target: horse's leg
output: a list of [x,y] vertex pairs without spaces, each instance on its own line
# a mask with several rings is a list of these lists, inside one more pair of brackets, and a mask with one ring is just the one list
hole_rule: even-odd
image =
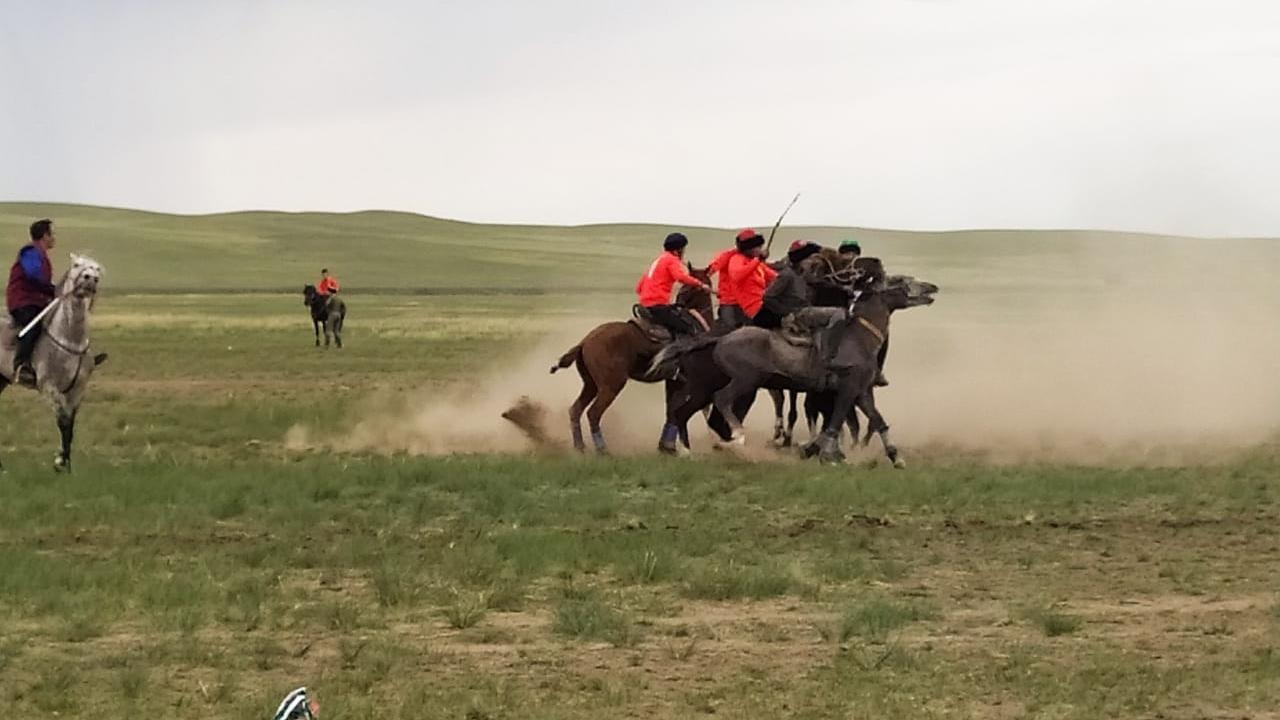
[[343,345],[341,336],[342,320],[340,316],[333,322],[333,333],[336,346],[338,349],[342,349]]
[[776,447],[785,447],[784,440],[785,433],[784,427],[785,396],[783,391],[774,389],[770,389],[768,392],[773,403],[775,412],[775,420],[774,433],[772,441]]
[[669,408],[667,420],[669,424],[677,427],[687,436],[687,423],[692,416],[705,408],[711,400],[709,394],[704,390],[698,390],[690,388],[683,398],[681,403],[675,407]]
[[582,453],[586,449],[581,426],[581,418],[586,408],[596,396],[598,391],[597,386],[583,360],[579,357],[576,362],[576,367],[582,380],[583,386],[580,393],[571,406],[569,412],[570,426],[574,449]]
[[313,317],[313,323],[315,335],[315,346],[320,348],[320,322]]
[[77,410],[61,408],[56,409],[56,420],[61,436],[61,452],[55,460],[54,467],[57,472],[71,472],[71,449],[74,432],[74,427]]
[[808,434],[811,442],[817,438],[818,434],[818,422],[820,411],[819,405],[821,396],[816,393],[806,393],[804,405]]
[[786,427],[784,433],[784,447],[791,447],[794,442],[794,429],[798,420],[798,413],[799,391],[792,390],[788,393],[790,401],[790,409],[788,413]]
[[868,433],[873,431],[879,434],[887,457],[895,468],[901,469],[905,467],[905,463],[900,456],[898,448],[892,442],[889,435],[889,426],[878,410],[872,392],[867,392],[858,398],[858,406],[861,407],[868,420]]
[[682,449],[687,452],[690,447],[687,424],[680,425],[671,421],[673,409],[678,405],[682,404],[689,394],[685,388],[685,384],[674,380],[666,380],[665,384],[665,419],[659,443],[659,451],[668,454],[678,454]]
[[738,377],[733,377],[728,384],[714,394],[715,407],[723,415],[731,430],[731,441],[740,444],[745,444],[745,435],[743,431],[741,419],[736,415],[734,406],[737,401],[749,393],[754,397],[754,393],[758,386],[750,380]]
[[[2,393],[8,386],[10,384],[8,380],[2,376],[0,376],[0,393]],[[0,463],[0,473],[6,472],[3,467],[3,463]]]
[[626,383],[627,379],[626,374],[621,374],[619,380],[602,384],[599,388],[595,399],[587,411],[588,423],[595,449],[600,455],[608,454],[608,449],[601,428],[601,420],[604,413],[615,400]]
[[848,414],[852,412],[854,401],[852,383],[846,382],[844,387],[838,390],[835,396],[833,406],[825,419],[824,428],[818,444],[820,451],[819,458],[825,462],[841,462],[845,458],[840,446],[840,442],[843,429],[846,423]]

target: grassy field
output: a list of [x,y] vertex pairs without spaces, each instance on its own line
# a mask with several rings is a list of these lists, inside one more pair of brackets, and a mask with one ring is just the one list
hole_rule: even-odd
[[[49,413],[30,392],[6,391],[0,433],[7,474],[0,476],[0,717],[267,717],[285,692],[305,683],[329,718],[922,718],[1275,717],[1280,696],[1279,445],[1263,442],[1215,462],[1188,467],[1092,467],[1036,461],[1000,466],[937,452],[900,473],[862,462],[834,469],[793,462],[761,463],[709,455],[693,461],[483,453],[430,457],[398,453],[297,451],[284,441],[295,424],[339,433],[359,419],[370,396],[443,394],[556,332],[625,311],[632,275],[664,228],[485,228],[405,216],[234,216],[188,219],[92,209],[0,205],[0,225],[17,238],[33,212],[60,218],[61,250],[93,248],[107,266],[107,293],[94,320],[94,342],[112,353],[83,409],[73,476],[49,472],[57,434]],[[907,266],[943,283],[952,307],[915,325],[921,337],[948,317],[1008,325],[1054,297],[1017,294],[1067,281],[1060,257],[1115,240],[1120,258],[1152,243],[1156,258],[1194,254],[1187,241],[1082,235],[949,237],[865,232]],[[346,350],[315,351],[300,298],[277,291],[300,285],[321,263],[337,267],[353,296]],[[1088,286],[1144,287],[1146,275],[1118,272],[1079,281]],[[621,284],[624,293],[583,294]]]

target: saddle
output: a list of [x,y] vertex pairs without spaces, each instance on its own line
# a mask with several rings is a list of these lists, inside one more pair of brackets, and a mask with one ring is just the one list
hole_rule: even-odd
[[793,316],[789,315],[783,319],[782,326],[776,332],[784,341],[793,346],[807,348],[815,346],[815,339],[812,330],[795,322]]
[[650,340],[657,344],[664,345],[674,340],[674,335],[668,329],[642,314],[637,314],[637,316],[628,322],[639,329]]

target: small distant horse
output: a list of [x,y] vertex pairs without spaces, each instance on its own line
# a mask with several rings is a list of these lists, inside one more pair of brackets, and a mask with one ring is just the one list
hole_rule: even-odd
[[[574,447],[578,451],[586,450],[581,425],[581,416],[586,411],[591,435],[596,452],[607,454],[607,447],[601,428],[601,418],[630,379],[645,382],[665,381],[668,401],[679,385],[672,379],[648,376],[649,363],[662,347],[661,343],[653,338],[635,321],[614,321],[597,326],[576,345],[569,349],[551,368],[552,373],[575,364],[582,381],[582,390],[570,408],[570,425]],[[675,303],[702,319],[700,323],[709,329],[713,310],[711,293],[703,288],[682,286]],[[710,284],[710,276],[706,269],[696,269],[687,264],[690,274],[702,282]],[[688,440],[683,432],[681,440]]]
[[340,350],[343,346],[341,334],[345,319],[346,309],[344,301],[336,295],[322,295],[317,292],[314,285],[308,284],[304,286],[304,305],[309,307],[315,333],[315,346],[320,348],[320,335],[322,327],[324,332],[324,347],[329,348],[331,334],[336,345]]
[[[94,368],[106,361],[106,353],[89,357],[88,314],[93,307],[102,273],[101,265],[89,258],[72,254],[72,264],[58,284],[57,299],[42,321],[43,332],[36,342],[31,361],[37,377],[35,389],[49,401],[53,408],[61,437],[61,449],[54,461],[54,470],[71,472],[71,448],[76,417]],[[0,391],[17,382],[13,370],[16,336],[21,329],[11,325],[0,329],[5,333],[5,342],[0,345]]]

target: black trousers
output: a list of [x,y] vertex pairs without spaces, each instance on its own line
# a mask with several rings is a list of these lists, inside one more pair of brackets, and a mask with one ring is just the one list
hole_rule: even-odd
[[[15,366],[26,363],[30,358],[42,330],[41,326],[37,325],[26,335],[18,340],[15,358]],[[9,311],[15,326],[15,332],[19,332],[37,316],[44,308],[40,306],[24,306]]]
[[721,328],[727,331],[733,330],[749,324],[749,321],[741,307],[735,304],[722,304],[719,308],[719,316],[718,321]]
[[777,329],[781,327],[783,318],[767,307],[762,307],[752,319],[752,324],[758,327],[769,329]]
[[647,312],[654,321],[676,334],[681,335],[693,335],[701,329],[682,307],[674,305],[656,305],[645,308]]

